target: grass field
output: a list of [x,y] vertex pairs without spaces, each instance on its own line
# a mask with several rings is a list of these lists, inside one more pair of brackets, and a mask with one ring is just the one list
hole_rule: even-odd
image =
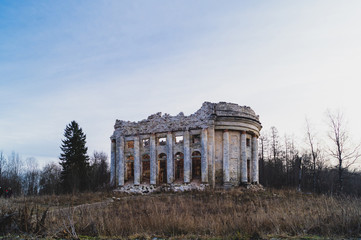
[[11,234],[18,234],[22,236],[54,238],[149,238],[155,237],[200,239],[250,239],[278,237],[282,238],[311,237],[309,236],[340,238],[361,237],[361,198],[304,194],[295,191],[279,190],[254,191],[241,189],[226,191],[221,190],[201,192],[176,193],[163,193],[144,196],[132,196],[110,192],[106,193],[85,193],[74,196],[70,195],[30,197],[25,198],[1,199],[1,212],[0,229],[2,235]]

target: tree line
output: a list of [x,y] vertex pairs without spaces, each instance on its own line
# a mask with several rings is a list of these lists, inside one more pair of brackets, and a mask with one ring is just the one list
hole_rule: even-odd
[[[306,119],[306,125],[304,137],[304,148],[299,147],[292,136],[287,135],[281,137],[276,127],[272,127],[267,131],[263,131],[259,141],[259,155],[260,183],[266,187],[285,188],[296,188],[301,191],[332,194],[349,194],[361,196],[361,171],[356,169],[360,159],[360,144],[355,144],[350,137],[343,114],[340,112],[333,112],[327,111],[328,130],[326,134],[326,138],[322,139],[313,128],[308,119]],[[321,142],[327,142],[327,144],[321,144]]]
[[[4,190],[10,187],[15,195],[32,195],[55,194],[70,193],[69,189],[63,187],[61,175],[62,171],[62,167],[58,164],[54,162],[48,163],[44,167],[40,168],[36,159],[32,157],[24,159],[22,159],[18,153],[14,152],[7,156],[0,150],[0,187]],[[104,152],[98,152],[96,150],[90,158],[87,175],[88,183],[84,190],[89,191],[96,191],[104,189],[108,187],[109,180],[108,157]]]
[[66,128],[64,132],[65,139],[62,142],[60,160],[60,164],[54,163],[49,163],[40,169],[35,158],[30,157],[23,161],[19,154],[13,152],[10,156],[6,156],[0,150],[0,187],[5,189],[10,187],[15,195],[27,195],[73,193],[81,191],[97,191],[108,187],[110,172],[109,174],[108,157],[104,152],[99,152],[95,151],[91,157],[87,156],[86,136],[76,122],[72,121]]
[[[296,144],[294,138],[287,135],[281,138],[276,127],[272,127],[269,131],[263,131],[259,141],[259,163],[260,183],[266,187],[285,188],[296,188],[301,191],[320,193],[336,194],[343,193],[361,196],[361,172],[351,168],[360,158],[360,144],[354,145],[349,136],[342,113],[335,113],[327,112],[329,126],[327,147],[320,144],[320,138],[313,129],[311,124],[306,120],[305,138],[306,148],[302,149]],[[0,188],[11,187],[14,194],[23,194],[27,195],[73,193],[84,191],[95,191],[107,188],[109,183],[109,168],[107,154],[95,151],[91,157],[87,156],[86,136],[77,122],[73,121],[64,129],[64,137],[60,148],[62,152],[59,158],[59,164],[49,163],[40,170],[35,158],[27,158],[24,163],[19,154],[14,152],[6,157],[0,150]]]

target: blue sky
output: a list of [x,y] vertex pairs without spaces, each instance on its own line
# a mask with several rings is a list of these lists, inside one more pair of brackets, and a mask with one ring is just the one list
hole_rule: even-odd
[[260,116],[265,130],[275,125],[281,133],[295,134],[299,142],[303,142],[304,122],[306,114],[322,137],[325,131],[325,109],[341,109],[345,114],[355,142],[360,141],[361,129],[357,120],[361,118],[359,93],[361,72],[361,1],[204,1],[0,1],[0,149],[8,154],[12,151],[19,152],[24,158],[32,156],[44,163],[56,160],[60,153],[60,146],[65,126],[72,120],[77,120],[87,135],[89,155],[95,150],[109,152],[109,137],[112,133],[115,119],[140,120],[155,112],[191,114],[199,108],[204,101],[226,101],[251,106]]

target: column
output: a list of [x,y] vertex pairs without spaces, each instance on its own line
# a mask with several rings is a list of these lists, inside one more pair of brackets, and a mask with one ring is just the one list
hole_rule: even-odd
[[173,136],[171,132],[168,132],[167,135],[167,183],[169,184],[173,182],[174,180],[174,176],[173,171],[174,173],[174,169],[173,164],[174,166],[173,157]]
[[117,171],[116,171],[118,179],[118,184],[119,186],[123,186],[124,184],[124,164],[125,160],[124,151],[124,139],[121,135],[118,139],[117,137],[116,146],[117,164]]
[[135,137],[134,138],[134,185],[139,185],[140,183],[141,168],[140,161],[139,141],[139,137],[137,136]]
[[191,164],[190,145],[190,137],[189,132],[190,131],[186,130],[183,135],[184,153],[184,181],[185,183],[189,183],[191,178]]
[[208,149],[208,180],[210,185],[214,188],[215,186],[215,131],[213,127],[209,128],[208,129]]
[[207,133],[208,133],[207,129],[202,129],[201,134],[201,179],[202,183],[208,183],[208,138]]
[[116,181],[115,183],[116,177],[116,164],[115,160],[116,156],[116,144],[115,139],[112,139],[111,137],[111,157],[110,174],[110,185],[113,187],[117,186],[116,185]]
[[257,184],[259,181],[259,174],[258,165],[258,139],[256,135],[252,137],[252,177],[251,182]]
[[150,138],[150,184],[155,185],[156,185],[157,175],[157,164],[156,151],[156,147],[155,134],[152,134]]
[[229,134],[228,130],[224,130],[223,135],[223,179],[224,183],[228,183],[230,181],[229,168]]
[[247,169],[247,164],[246,139],[246,133],[247,132],[243,131],[241,133],[241,181],[242,183],[246,183],[248,182]]

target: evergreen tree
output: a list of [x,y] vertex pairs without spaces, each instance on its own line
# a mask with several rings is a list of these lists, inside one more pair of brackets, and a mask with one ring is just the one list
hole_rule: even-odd
[[82,130],[79,126],[77,122],[73,121],[68,125],[66,127],[64,133],[65,138],[62,142],[62,146],[60,147],[63,152],[60,157],[60,165],[62,166],[61,177],[61,183],[63,192],[74,192],[88,190],[88,186],[89,158],[87,154],[86,140],[86,136]]

